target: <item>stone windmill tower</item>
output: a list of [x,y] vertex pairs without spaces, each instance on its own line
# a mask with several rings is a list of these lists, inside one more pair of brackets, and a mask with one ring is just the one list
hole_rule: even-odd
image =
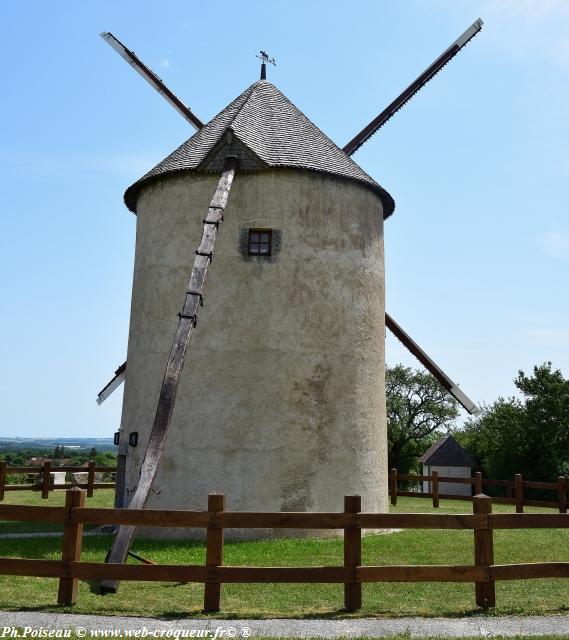
[[338,509],[340,497],[349,492],[361,494],[367,509],[377,511],[386,508],[386,426],[384,386],[384,286],[383,221],[395,208],[392,198],[312,123],[272,84],[262,79],[252,85],[190,139],[125,192],[126,205],[137,214],[137,241],[126,381],[121,430],[125,436],[138,431],[138,447],[131,447],[127,460],[127,489],[135,488],[157,406],[161,384],[191,266],[203,226],[202,222],[227,157],[238,159],[238,170],[219,232],[190,360],[183,374],[164,452],[149,507],[202,509],[208,491],[222,490],[236,510],[321,511]]
[[[383,222],[394,212],[394,199],[349,157],[482,28],[478,20],[376,119],[341,150],[266,79],[265,54],[260,79],[205,125],[131,52],[110,34],[102,35],[198,129],[197,133],[126,191],[125,203],[137,216],[136,252],[127,367],[123,365],[98,397],[101,402],[126,377],[120,440],[126,502],[135,507],[203,509],[208,492],[223,491],[234,510],[338,511],[341,495],[359,493],[366,511],[383,511],[387,505],[387,457],[384,369],[384,341],[386,324],[471,412],[475,406],[384,311]],[[134,531],[121,527],[110,557],[113,563],[124,558]],[[182,370],[186,347],[194,331],[196,336],[186,367]]]

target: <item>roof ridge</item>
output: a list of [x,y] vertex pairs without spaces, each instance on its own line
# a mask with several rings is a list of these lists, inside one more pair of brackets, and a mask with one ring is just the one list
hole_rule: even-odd
[[246,91],[250,89],[251,90],[247,96],[243,103],[236,113],[231,122],[231,125],[229,125],[232,129],[232,125],[242,112],[246,105],[248,104],[252,97],[256,92],[258,85],[262,82],[268,82],[259,80],[249,86]]
[[[255,86],[257,85],[259,81],[252,84],[227,105],[227,106],[212,117],[201,129],[197,131],[187,140],[180,145],[169,155],[172,156],[179,150],[192,140],[198,137],[202,132],[206,133],[209,126],[226,112],[230,110],[234,104],[244,97],[243,103],[237,110],[236,114],[230,117],[230,119],[225,128],[221,129],[218,135],[214,139],[213,146],[215,146],[221,139],[227,129],[231,127],[236,118],[250,98]],[[143,179],[147,176],[143,176]]]
[[[306,121],[324,136],[325,142],[334,149],[342,153],[350,163],[360,170],[363,171],[359,165],[349,156],[321,129],[300,109],[284,94],[273,84],[269,81],[257,81],[256,85],[260,82],[264,82],[274,88],[291,107],[295,109],[300,115]],[[363,172],[373,180],[365,171]]]
[[229,110],[232,106],[235,103],[249,91],[240,107],[238,107],[237,111],[231,118],[224,129],[221,129],[218,136],[214,139],[213,146],[217,145],[229,127],[233,130],[232,125],[237,117],[241,112],[243,108],[248,102],[254,92],[254,89],[259,81],[252,84],[240,94],[223,109],[215,115],[205,124],[203,128],[198,131],[187,141],[181,144],[179,148],[183,146],[212,123],[225,112]]
[[[233,114],[226,127],[221,132],[215,143],[219,141],[227,129],[233,129],[233,124],[248,103],[250,101],[256,90],[257,86],[261,81],[258,80],[250,85],[223,109],[211,118],[204,126],[202,130],[219,118],[226,111],[230,109],[235,102],[244,97],[242,104],[238,107],[237,111]],[[182,144],[182,146],[200,132],[198,130],[189,140]]]

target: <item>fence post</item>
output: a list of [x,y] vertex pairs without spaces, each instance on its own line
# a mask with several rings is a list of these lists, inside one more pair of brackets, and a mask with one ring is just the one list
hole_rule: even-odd
[[73,523],[73,510],[77,507],[83,507],[85,499],[85,491],[75,487],[66,491],[66,499],[65,504],[67,511],[67,517],[64,526],[64,530],[62,548],[62,560],[66,564],[64,570],[66,576],[59,579],[58,602],[59,605],[68,605],[75,604],[77,598],[78,578],[69,577],[69,566],[67,563],[80,560],[82,542],[83,524]]
[[43,465],[42,480],[42,487],[41,491],[42,495],[41,494],[42,499],[48,499],[49,495],[49,491],[51,478],[51,461],[44,461]]
[[216,514],[225,510],[225,495],[215,493],[208,496],[208,509],[210,517],[210,525],[207,529],[206,556],[206,565],[208,568],[208,582],[206,582],[204,592],[204,612],[216,612],[220,610],[221,588],[221,584],[216,574],[216,567],[223,565],[223,555],[224,533],[223,528],[219,526]]
[[95,476],[95,461],[89,461],[88,466],[87,489],[87,497],[89,498],[93,497],[94,486]]
[[[495,582],[490,579],[490,573],[488,567],[494,564],[493,537],[493,531],[491,527],[490,519],[488,519],[488,529],[474,529],[474,544],[475,566],[484,567],[488,576],[487,581],[475,583],[476,604],[486,610],[490,607],[495,607]],[[491,498],[483,494],[479,494],[473,497],[473,513],[477,515],[487,515],[492,513],[492,502]]]
[[[362,583],[356,582],[357,576],[357,567],[361,565],[361,529],[357,525],[356,516],[354,515],[354,524],[344,529],[344,567],[352,572],[352,581],[344,584],[344,608],[348,611],[355,611],[361,608],[362,604]],[[344,510],[346,514],[358,514],[361,510],[361,497],[356,495],[344,496]]]
[[[564,476],[558,476],[558,485],[559,507],[559,513],[567,513],[567,493],[566,489],[567,481]],[[0,490],[1,493],[1,487]]]
[[433,469],[431,478],[432,480],[431,484],[432,494],[432,500],[433,508],[439,508],[439,484],[438,471]]
[[522,474],[515,474],[514,483],[514,491],[515,499],[516,513],[523,513],[524,509],[523,483]]
[[392,468],[390,474],[390,484],[391,504],[396,507],[397,501],[397,469]]
[[482,494],[483,492],[482,472],[479,471],[475,473],[475,478],[474,489],[475,487],[474,495]]
[[6,475],[6,468],[7,464],[5,460],[1,460],[0,463],[0,501],[4,500],[5,491]]

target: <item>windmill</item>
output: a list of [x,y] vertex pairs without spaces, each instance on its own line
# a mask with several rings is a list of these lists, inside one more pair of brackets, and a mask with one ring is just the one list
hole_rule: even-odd
[[[265,52],[261,52],[262,63],[261,80],[253,85],[206,125],[132,52],[109,32],[101,36],[199,132],[129,189],[124,196],[129,209],[142,215],[142,225],[151,230],[146,240],[142,234],[140,253],[151,251],[153,242],[160,248],[163,272],[188,263],[187,256],[173,258],[166,256],[164,246],[175,253],[176,247],[172,234],[174,229],[163,231],[166,223],[152,221],[149,211],[163,210],[165,206],[179,207],[184,202],[180,215],[172,224],[183,222],[189,205],[206,201],[202,193],[213,186],[211,172],[219,175],[202,224],[202,239],[197,251],[182,309],[179,313],[174,340],[171,344],[159,395],[150,399],[157,407],[152,428],[147,435],[147,445],[143,456],[133,455],[134,466],[139,472],[135,486],[125,488],[132,493],[129,508],[143,508],[148,502],[165,447],[187,349],[197,324],[199,306],[203,305],[205,285],[212,262],[215,244],[236,172],[242,172],[243,193],[237,195],[236,208],[251,207],[259,191],[253,180],[265,186],[258,201],[269,202],[267,190],[275,188],[274,198],[284,182],[308,180],[313,191],[308,202],[319,208],[314,198],[330,198],[329,192],[336,190],[336,199],[342,199],[364,212],[354,246],[366,259],[355,271],[359,279],[365,275],[364,291],[358,292],[359,280],[351,294],[361,317],[374,313],[368,306],[370,301],[383,311],[383,229],[375,226],[369,211],[378,205],[385,220],[395,208],[391,196],[348,158],[372,136],[481,30],[482,20],[477,20],[386,108],[341,150],[325,136],[272,85],[266,81],[266,62],[274,63]],[[249,291],[257,266],[276,260],[281,240],[281,229],[256,226],[238,230],[249,234],[238,241],[248,248],[242,252],[242,262],[256,265],[247,276]],[[385,312],[385,324],[469,413],[477,413],[477,407],[396,322]],[[318,437],[330,439],[330,426],[336,417],[326,424],[322,412],[324,388],[331,375],[329,368],[316,362],[307,389],[300,388],[293,401],[318,414]],[[362,322],[363,329],[356,337],[355,352],[360,348],[359,358],[365,359],[363,389],[369,391],[371,383],[382,379],[383,350],[374,348],[378,321],[372,316]],[[150,316],[161,306],[153,302],[147,286],[140,284],[145,267],[151,268],[151,259],[135,272],[135,286],[139,277],[139,292],[131,317],[131,330],[138,345],[142,340],[159,342],[164,352],[163,330],[146,335],[146,320],[135,313],[135,307]],[[124,562],[134,534],[134,527],[120,527],[108,559],[109,563]],[[124,362],[98,396],[98,403],[103,402],[120,384],[131,369]],[[312,328],[314,341],[327,332],[341,343],[335,323],[319,315],[320,324]],[[301,287],[293,274],[290,289],[292,308],[298,296],[304,296],[308,306],[317,293]],[[281,506],[294,505],[302,486],[282,487],[284,497]],[[365,461],[363,466],[385,462],[376,451],[372,457],[357,450],[352,459]],[[134,415],[148,394],[140,390],[135,408],[134,401],[122,411]],[[157,377],[155,360],[139,358],[140,367],[153,368],[151,377]],[[319,475],[313,469],[309,478],[301,468],[299,486]],[[190,172],[193,180],[191,187],[178,181],[183,172]],[[350,402],[361,403],[362,389],[354,389]],[[318,449],[320,468],[330,465],[330,460]],[[373,433],[367,424],[360,436],[367,443]],[[350,373],[349,355],[343,355],[339,362]],[[373,240],[370,245],[360,230],[366,226]],[[215,369],[221,378],[225,374],[222,358]],[[305,398],[309,394],[320,404],[315,410]],[[114,591],[117,583],[104,582],[103,590]],[[211,334],[208,338],[215,359],[216,340]],[[275,124],[271,119],[275,111],[281,112],[282,120]],[[290,233],[289,241],[295,240],[300,246],[305,239]],[[365,409],[364,413],[378,412],[378,402]],[[272,181],[270,171],[279,168],[279,178]],[[303,177],[295,173],[299,168],[311,173]],[[338,238],[324,238],[324,245],[333,241],[338,245]],[[272,122],[277,129],[267,131],[267,122]],[[273,132],[279,143],[271,146]],[[280,196],[285,202],[288,195],[285,189]],[[136,446],[133,437],[129,434],[130,445]],[[175,445],[183,446],[179,434]],[[202,388],[208,390],[212,384],[211,380]],[[304,224],[302,217],[297,220],[297,226]],[[373,293],[373,284],[382,289]],[[271,352],[270,346],[264,349],[264,355]],[[326,282],[332,292],[334,282]],[[306,326],[310,326],[311,318],[305,318]],[[287,393],[294,395],[296,389],[288,389]],[[301,254],[311,261],[312,254]],[[257,126],[264,135],[257,135]],[[315,239],[307,238],[308,246]],[[326,259],[324,248],[320,257]],[[326,206],[334,207],[331,199]],[[284,306],[281,315],[289,311]],[[312,504],[306,499],[303,506]],[[230,280],[231,270],[225,274]],[[195,401],[191,410],[196,411]]]

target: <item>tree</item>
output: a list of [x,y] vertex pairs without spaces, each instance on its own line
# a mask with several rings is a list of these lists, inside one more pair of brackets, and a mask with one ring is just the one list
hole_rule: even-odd
[[514,382],[523,399],[511,398],[507,400],[501,397],[491,405],[483,408],[481,416],[466,423],[464,430],[455,434],[460,442],[479,462],[484,473],[491,478],[510,478],[516,473],[522,473],[526,480],[552,481],[559,475],[569,475],[569,380],[565,379],[559,370],[552,370],[551,361],[534,367],[532,377],[519,370]]
[[417,460],[435,440],[442,431],[449,430],[458,414],[457,403],[431,374],[398,365],[386,369],[387,418],[388,428],[388,462],[390,468],[395,467],[402,473],[407,473],[416,467]]
[[513,450],[515,443],[519,442],[519,435],[522,431],[523,408],[520,402],[513,398],[506,400],[500,398],[490,406],[483,406],[481,416],[467,422],[463,430],[453,433],[456,439],[477,461],[479,467],[487,477],[498,479],[510,478],[521,470],[519,464],[519,456],[514,454]]
[[65,454],[64,446],[62,445],[56,445],[56,446],[53,452],[52,457],[54,459],[60,459],[64,458]]

